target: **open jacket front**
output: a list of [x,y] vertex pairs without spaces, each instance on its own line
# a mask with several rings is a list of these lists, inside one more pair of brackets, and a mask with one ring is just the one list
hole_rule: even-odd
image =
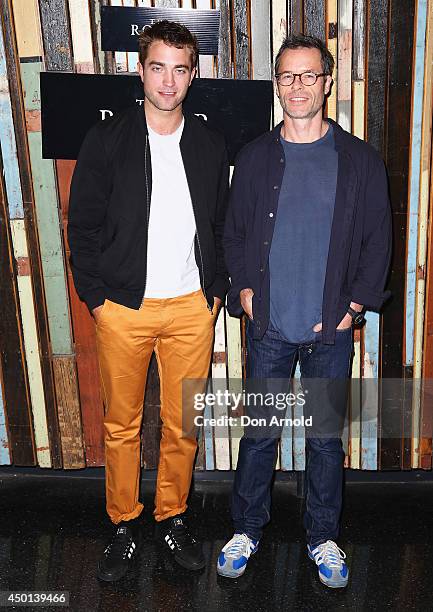
[[[88,133],[81,148],[71,185],[68,232],[71,255],[70,261],[77,293],[90,310],[102,304],[106,298],[130,308],[138,309],[142,302],[146,284],[147,254],[147,233],[149,220],[152,185],[151,159],[148,134],[143,107],[135,106],[95,125]],[[211,308],[215,295],[223,299],[228,287],[228,278],[223,258],[222,238],[228,191],[228,163],[223,137],[208,129],[202,120],[193,115],[185,114],[185,124],[180,143],[180,147],[191,197],[196,224],[195,253],[202,289]]]
[[[348,133],[332,120],[328,120],[334,128],[335,148],[338,153],[337,186],[322,304],[322,341],[327,344],[334,344],[336,327],[344,316],[351,301],[362,304],[368,309],[379,310],[390,293],[384,290],[391,256],[392,230],[387,178],[383,161],[371,146]],[[270,306],[270,283],[269,256],[277,213],[279,195],[285,168],[284,152],[280,140],[281,123],[272,130],[246,146],[237,157],[232,184],[224,236],[225,257],[232,284],[228,297],[228,310],[233,317],[243,314],[238,293],[245,288],[253,288],[253,293],[254,338],[262,338],[268,326]]]

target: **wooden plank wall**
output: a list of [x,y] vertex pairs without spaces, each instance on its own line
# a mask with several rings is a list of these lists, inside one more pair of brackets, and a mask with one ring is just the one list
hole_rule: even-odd
[[[433,399],[429,382],[433,377],[433,287],[431,276],[433,233],[432,157],[433,0],[387,0],[271,0],[4,0],[0,5],[0,255],[0,463],[70,469],[104,465],[102,417],[103,409],[99,386],[93,321],[75,293],[68,261],[69,250],[66,235],[69,189],[75,160],[42,160],[41,141],[39,75],[41,71],[112,74],[134,73],[138,53],[106,53],[101,50],[101,5],[220,9],[221,17],[218,56],[199,56],[199,78],[271,79],[273,62],[285,35],[302,31],[325,39],[336,60],[333,88],[325,112],[358,137],[366,140],[383,155],[388,168],[394,232],[393,260],[388,286],[394,294],[381,315],[368,312],[366,325],[355,334],[350,405],[344,439],[347,467],[371,470],[432,468]],[[211,370],[215,388],[242,389],[244,332],[242,323],[222,310],[216,325],[214,354]],[[227,470],[236,466],[241,427],[216,430],[208,426],[201,432],[196,469]],[[146,392],[142,440],[142,463],[148,469],[157,467],[160,430],[158,372],[153,359]],[[286,427],[280,447],[278,467],[284,470],[302,470],[305,464],[304,439]],[[283,118],[276,95],[272,114],[274,126]],[[223,414],[207,406],[206,416]]]

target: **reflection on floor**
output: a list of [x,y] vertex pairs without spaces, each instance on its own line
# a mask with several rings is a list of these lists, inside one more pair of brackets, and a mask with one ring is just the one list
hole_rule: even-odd
[[70,610],[131,612],[137,610],[165,612],[192,610],[211,612],[216,611],[343,610],[432,610],[433,559],[433,483],[388,484],[378,483],[347,483],[342,533],[339,543],[347,555],[351,576],[347,589],[335,591],[320,585],[313,563],[307,559],[301,522],[302,500],[297,499],[293,483],[277,482],[274,489],[272,522],[267,529],[258,553],[241,579],[234,581],[216,577],[215,564],[219,550],[231,534],[229,507],[230,483],[198,482],[191,497],[190,508],[197,532],[204,544],[207,566],[201,573],[189,573],[176,566],[160,552],[153,540],[152,503],[153,483],[144,482],[142,496],[145,506],[144,546],[131,574],[117,584],[100,584],[95,577],[95,567],[111,529],[104,513],[104,485],[101,479],[20,476],[15,478],[0,476],[0,591],[19,590],[52,590],[70,591]]

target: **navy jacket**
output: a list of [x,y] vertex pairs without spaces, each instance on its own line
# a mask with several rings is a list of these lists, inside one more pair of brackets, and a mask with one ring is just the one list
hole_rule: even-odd
[[[328,120],[334,128],[335,148],[338,153],[338,169],[336,195],[323,294],[322,341],[328,345],[335,342],[335,329],[345,314],[351,301],[362,304],[369,309],[378,311],[390,293],[384,290],[391,256],[392,230],[387,177],[383,161],[377,152],[368,144],[345,131],[334,121]],[[231,316],[239,316],[243,313],[238,292],[245,288],[251,288],[254,292],[253,300],[254,338],[262,338],[268,326],[270,306],[270,284],[269,257],[281,186],[285,168],[284,152],[280,140],[281,123],[272,130],[245,146],[237,157],[232,183],[223,241],[226,262],[231,280],[227,306]]]

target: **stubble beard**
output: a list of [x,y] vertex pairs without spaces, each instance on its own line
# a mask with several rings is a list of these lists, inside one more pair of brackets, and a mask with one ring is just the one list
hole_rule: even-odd
[[182,97],[176,97],[171,100],[169,99],[166,100],[167,105],[162,105],[156,96],[152,96],[145,93],[145,97],[150,104],[157,109],[163,112],[170,112],[181,106],[186,95]]

